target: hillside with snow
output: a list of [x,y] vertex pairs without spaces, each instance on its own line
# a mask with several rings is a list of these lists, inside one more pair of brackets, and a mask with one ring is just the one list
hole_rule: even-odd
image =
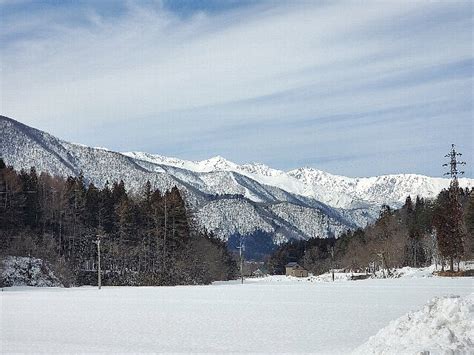
[[[78,144],[70,143],[6,117],[0,116],[0,156],[17,170],[28,169],[34,165],[38,171],[62,176],[83,174],[86,182],[92,182],[99,187],[108,182],[123,180],[127,188],[138,194],[148,180],[155,189],[166,190],[176,186],[180,189],[190,207],[194,211],[198,225],[226,239],[233,233],[247,234],[259,230],[274,233],[275,241],[280,242],[291,239],[307,239],[313,237],[336,237],[345,230],[364,226],[375,219],[383,203],[395,206],[400,206],[408,195],[432,197],[449,185],[449,180],[409,174],[393,175],[365,178],[352,178],[334,175],[310,168],[303,168],[285,172],[257,163],[239,165],[219,156],[201,161],[191,161],[138,152],[119,153],[102,148],[93,148]],[[474,187],[474,179],[460,179],[461,187]]]

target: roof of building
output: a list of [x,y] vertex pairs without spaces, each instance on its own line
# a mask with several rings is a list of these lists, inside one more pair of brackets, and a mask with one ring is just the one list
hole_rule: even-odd
[[296,262],[288,262],[290,263],[286,264],[286,267],[296,267],[300,265]]

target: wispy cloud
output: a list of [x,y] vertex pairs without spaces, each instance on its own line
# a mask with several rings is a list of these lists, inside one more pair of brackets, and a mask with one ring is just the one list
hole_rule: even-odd
[[15,6],[3,5],[0,41],[2,57],[2,113],[71,140],[123,150],[137,149],[195,159],[220,154],[237,161],[262,161],[281,168],[292,168],[302,164],[350,175],[364,175],[394,172],[414,172],[441,175],[440,160],[451,142],[457,143],[474,165],[472,92],[473,82],[472,5],[468,2],[252,2],[216,9],[216,2],[202,2],[194,8],[171,7],[165,2],[114,2],[75,4],[68,6],[39,6],[34,2]]

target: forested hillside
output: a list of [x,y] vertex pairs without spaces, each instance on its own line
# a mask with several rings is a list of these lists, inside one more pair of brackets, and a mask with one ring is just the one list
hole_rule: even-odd
[[284,273],[285,263],[296,261],[315,274],[327,272],[331,268],[372,272],[385,269],[388,273],[390,268],[407,266],[418,267],[436,264],[441,268],[448,267],[452,268],[451,264],[463,260],[472,260],[474,256],[474,190],[459,188],[456,180],[449,189],[442,191],[434,200],[417,197],[414,202],[409,195],[402,208],[394,210],[384,205],[375,223],[364,228],[345,232],[337,239],[312,239],[305,241],[291,241],[282,245],[272,254],[267,263],[270,271],[277,274]]
[[92,284],[96,282],[97,266],[97,247],[95,243],[99,235],[101,242],[102,266],[104,283],[110,285],[166,285],[210,283],[215,280],[226,280],[234,277],[237,268],[224,242],[195,228],[192,217],[177,187],[167,191],[152,190],[149,181],[140,195],[131,194],[125,189],[123,181],[107,182],[102,189],[91,183],[86,186],[83,176],[63,178],[44,173],[38,174],[33,166],[30,171],[16,171],[0,160],[0,256],[34,256],[48,261],[63,283],[71,285]]

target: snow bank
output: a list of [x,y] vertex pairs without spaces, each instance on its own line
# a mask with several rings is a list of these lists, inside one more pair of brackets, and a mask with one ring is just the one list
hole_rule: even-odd
[[46,262],[41,259],[29,257],[22,257],[8,256],[1,260],[0,261],[0,287],[19,286],[55,287],[61,287],[63,286],[48,266]]
[[355,354],[474,354],[474,293],[465,297],[451,296],[440,298],[435,298],[420,310],[415,312],[411,312],[393,321],[365,343],[354,351]]
[[[410,267],[406,267],[394,269],[390,269],[390,276],[388,276],[385,270],[380,270],[375,273],[375,275],[370,274],[369,278],[374,278],[378,279],[387,278],[421,278],[432,277],[437,276],[433,274],[436,270],[434,265],[428,267],[416,268]],[[367,275],[364,273],[335,273],[335,281],[347,281],[352,280],[352,277],[362,276]],[[332,277],[330,273],[326,273],[315,277],[317,281],[332,281]]]
[[[280,275],[266,275],[262,277],[254,278],[246,278],[244,283],[302,283],[325,282],[333,282],[331,273],[326,273],[319,275],[315,276],[311,274],[307,277],[299,277]],[[365,276],[365,274],[353,273],[348,273],[336,272],[334,275],[334,281],[337,282],[347,281],[351,281],[352,277],[355,276],[361,275]],[[216,282],[213,284],[218,284],[221,282]],[[235,282],[238,283],[241,281],[239,280]]]
[[[432,266],[417,268],[410,267],[406,267],[395,269],[391,269],[391,278],[420,278],[431,277],[438,276],[434,273],[441,271],[441,267],[439,264],[436,268],[435,265],[430,265]],[[460,263],[460,268],[465,271],[474,269],[474,261],[464,261]],[[383,271],[377,271],[375,277],[378,278],[383,278]]]
[[[432,266],[419,268],[407,267],[394,269],[390,269],[391,274],[387,277],[386,271],[379,270],[373,276],[373,274],[345,272],[338,271],[334,273],[334,282],[352,281],[358,278],[361,280],[365,277],[373,279],[410,278],[424,278],[439,277],[434,273],[441,270],[439,265],[436,269],[435,265],[430,265]],[[303,278],[299,278],[282,275],[268,275],[260,279],[261,282],[332,282],[332,274],[330,272],[315,276],[310,274],[310,276]],[[474,269],[474,262],[464,262],[460,264],[462,270],[467,270]],[[255,282],[251,279],[248,279],[248,282]]]
[[[399,277],[416,278],[433,277],[433,274],[436,270],[434,265],[428,267],[416,268],[410,267],[406,267],[395,269],[390,270],[391,274],[390,278],[401,278]],[[378,270],[375,275],[375,278],[384,278],[384,272],[386,275],[386,271]]]

